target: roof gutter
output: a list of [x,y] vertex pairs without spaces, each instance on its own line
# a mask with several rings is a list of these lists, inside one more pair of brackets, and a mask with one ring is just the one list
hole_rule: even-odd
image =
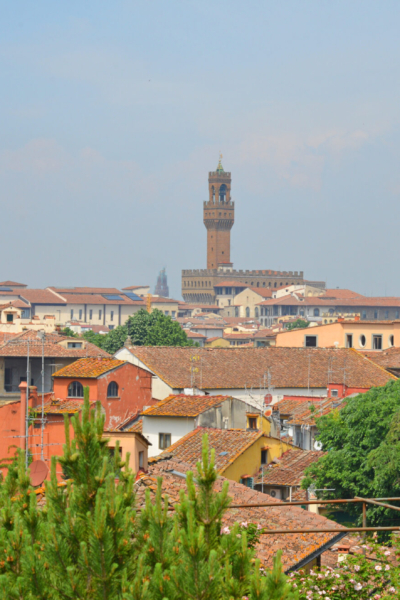
[[285,571],[286,574],[300,569],[329,549],[332,546],[346,536],[347,532],[343,531],[337,535],[318,549],[313,552],[305,558],[300,561],[286,570]]

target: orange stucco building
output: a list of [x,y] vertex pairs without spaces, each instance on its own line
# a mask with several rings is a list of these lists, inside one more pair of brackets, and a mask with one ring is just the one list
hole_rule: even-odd
[[306,347],[329,348],[351,348],[364,351],[384,350],[395,346],[400,347],[400,321],[396,320],[392,321],[386,320],[382,321],[374,320],[349,320],[339,319],[337,322],[276,333],[276,347],[292,347],[297,348]]

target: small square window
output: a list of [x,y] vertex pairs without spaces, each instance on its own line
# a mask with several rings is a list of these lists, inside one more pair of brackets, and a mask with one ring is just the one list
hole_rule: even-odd
[[159,449],[161,449],[163,450],[167,448],[171,445],[171,434],[169,433],[159,433]]
[[9,323],[11,322],[12,324],[13,320],[13,314],[7,314],[7,322]]
[[305,336],[305,347],[317,347],[317,336],[313,336],[307,335],[309,336]]
[[251,429],[257,429],[257,417],[248,417],[248,428]]
[[338,389],[332,389],[331,392],[331,397],[338,397]]

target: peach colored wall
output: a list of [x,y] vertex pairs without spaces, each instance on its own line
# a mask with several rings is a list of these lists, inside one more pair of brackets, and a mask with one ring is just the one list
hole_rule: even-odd
[[118,439],[121,450],[121,459],[125,461],[127,453],[130,453],[130,458],[129,467],[136,473],[139,471],[139,452],[144,451],[144,458],[143,467],[145,471],[147,471],[148,465],[148,446],[139,436],[132,432],[122,432],[110,433],[106,432],[104,437],[109,438],[108,447],[115,448]]
[[[353,334],[353,347],[358,350],[372,350],[372,335],[382,335],[382,350],[391,347],[390,336],[393,335],[394,339],[394,346],[400,346],[400,322],[374,322],[361,320],[354,322],[340,322],[279,333],[276,335],[276,346],[281,347],[305,347],[305,335],[313,335],[317,336],[317,347],[334,347],[336,342],[338,342],[338,347],[342,348],[346,347],[346,339],[347,334]],[[365,336],[365,346],[361,346],[360,339],[361,334]]]

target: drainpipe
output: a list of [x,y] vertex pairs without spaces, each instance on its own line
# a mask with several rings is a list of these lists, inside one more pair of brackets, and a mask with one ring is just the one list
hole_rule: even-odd
[[19,433],[21,450],[25,451],[26,447],[25,426],[26,415],[27,405],[26,396],[28,392],[28,388],[27,383],[23,381],[18,385],[21,394],[20,403],[20,429]]

